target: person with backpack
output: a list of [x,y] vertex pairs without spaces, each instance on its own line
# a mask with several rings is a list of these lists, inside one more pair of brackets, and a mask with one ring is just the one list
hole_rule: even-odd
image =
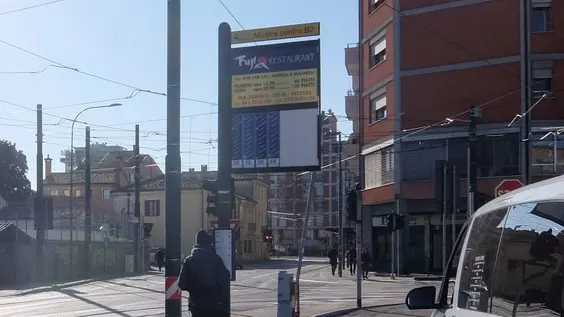
[[178,284],[180,289],[189,293],[188,307],[193,317],[216,317],[227,316],[229,311],[228,307],[229,303],[229,283],[231,275],[221,259],[212,246],[212,237],[204,230],[199,230],[196,235],[196,241],[190,255],[185,258],[179,277]]

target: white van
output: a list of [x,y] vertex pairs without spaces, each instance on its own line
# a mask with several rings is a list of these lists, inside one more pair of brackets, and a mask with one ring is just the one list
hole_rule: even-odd
[[407,295],[405,302],[410,310],[427,309],[434,309],[432,316],[462,317],[467,316],[564,316],[564,175],[550,179],[536,183],[508,193],[491,201],[478,210],[465,225],[456,242],[447,267],[450,268],[443,278],[438,295],[435,286],[425,286],[411,290]]

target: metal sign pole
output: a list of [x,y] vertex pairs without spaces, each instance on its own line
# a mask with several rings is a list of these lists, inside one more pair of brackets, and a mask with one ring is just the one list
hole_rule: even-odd
[[165,240],[166,246],[165,269],[165,286],[166,290],[165,301],[165,317],[182,317],[182,311],[181,298],[176,281],[179,275],[181,266],[181,185],[180,129],[181,61],[181,0],[168,0],[167,23],[167,140],[167,149],[165,169],[165,197],[166,201],[165,214]]
[[[231,115],[232,99],[232,79],[230,66],[231,44],[231,28],[228,23],[222,22],[218,28],[218,163],[217,186],[218,191],[217,196],[218,229],[214,231],[216,242],[216,251],[223,260],[227,268],[232,272],[233,254],[234,250],[232,241],[233,237],[232,231],[230,225],[234,191],[234,185],[231,177],[232,167],[232,119]],[[227,294],[225,309],[227,315],[230,315],[230,294]]]

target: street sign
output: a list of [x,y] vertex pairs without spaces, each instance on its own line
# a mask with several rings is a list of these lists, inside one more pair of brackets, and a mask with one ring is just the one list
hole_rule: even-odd
[[308,23],[292,25],[281,26],[239,31],[235,31],[231,33],[231,44],[240,44],[244,43],[264,41],[285,39],[303,37],[316,36],[320,35],[320,25],[319,21],[314,23]]
[[520,180],[516,179],[506,179],[504,180],[503,180],[496,186],[495,191],[495,197],[498,197],[507,193],[511,191],[515,190],[524,186],[522,182]]
[[[230,225],[231,229],[236,230],[238,229],[240,221],[240,219],[231,219],[230,221]],[[209,226],[210,224],[211,229],[217,229],[217,227],[218,221],[214,221],[216,220],[212,221],[209,221]]]

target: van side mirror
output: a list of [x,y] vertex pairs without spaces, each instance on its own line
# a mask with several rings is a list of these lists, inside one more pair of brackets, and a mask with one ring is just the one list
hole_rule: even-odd
[[436,290],[436,286],[424,286],[413,289],[409,291],[406,297],[405,302],[407,308],[411,310],[432,309],[438,308],[438,304],[435,304]]

